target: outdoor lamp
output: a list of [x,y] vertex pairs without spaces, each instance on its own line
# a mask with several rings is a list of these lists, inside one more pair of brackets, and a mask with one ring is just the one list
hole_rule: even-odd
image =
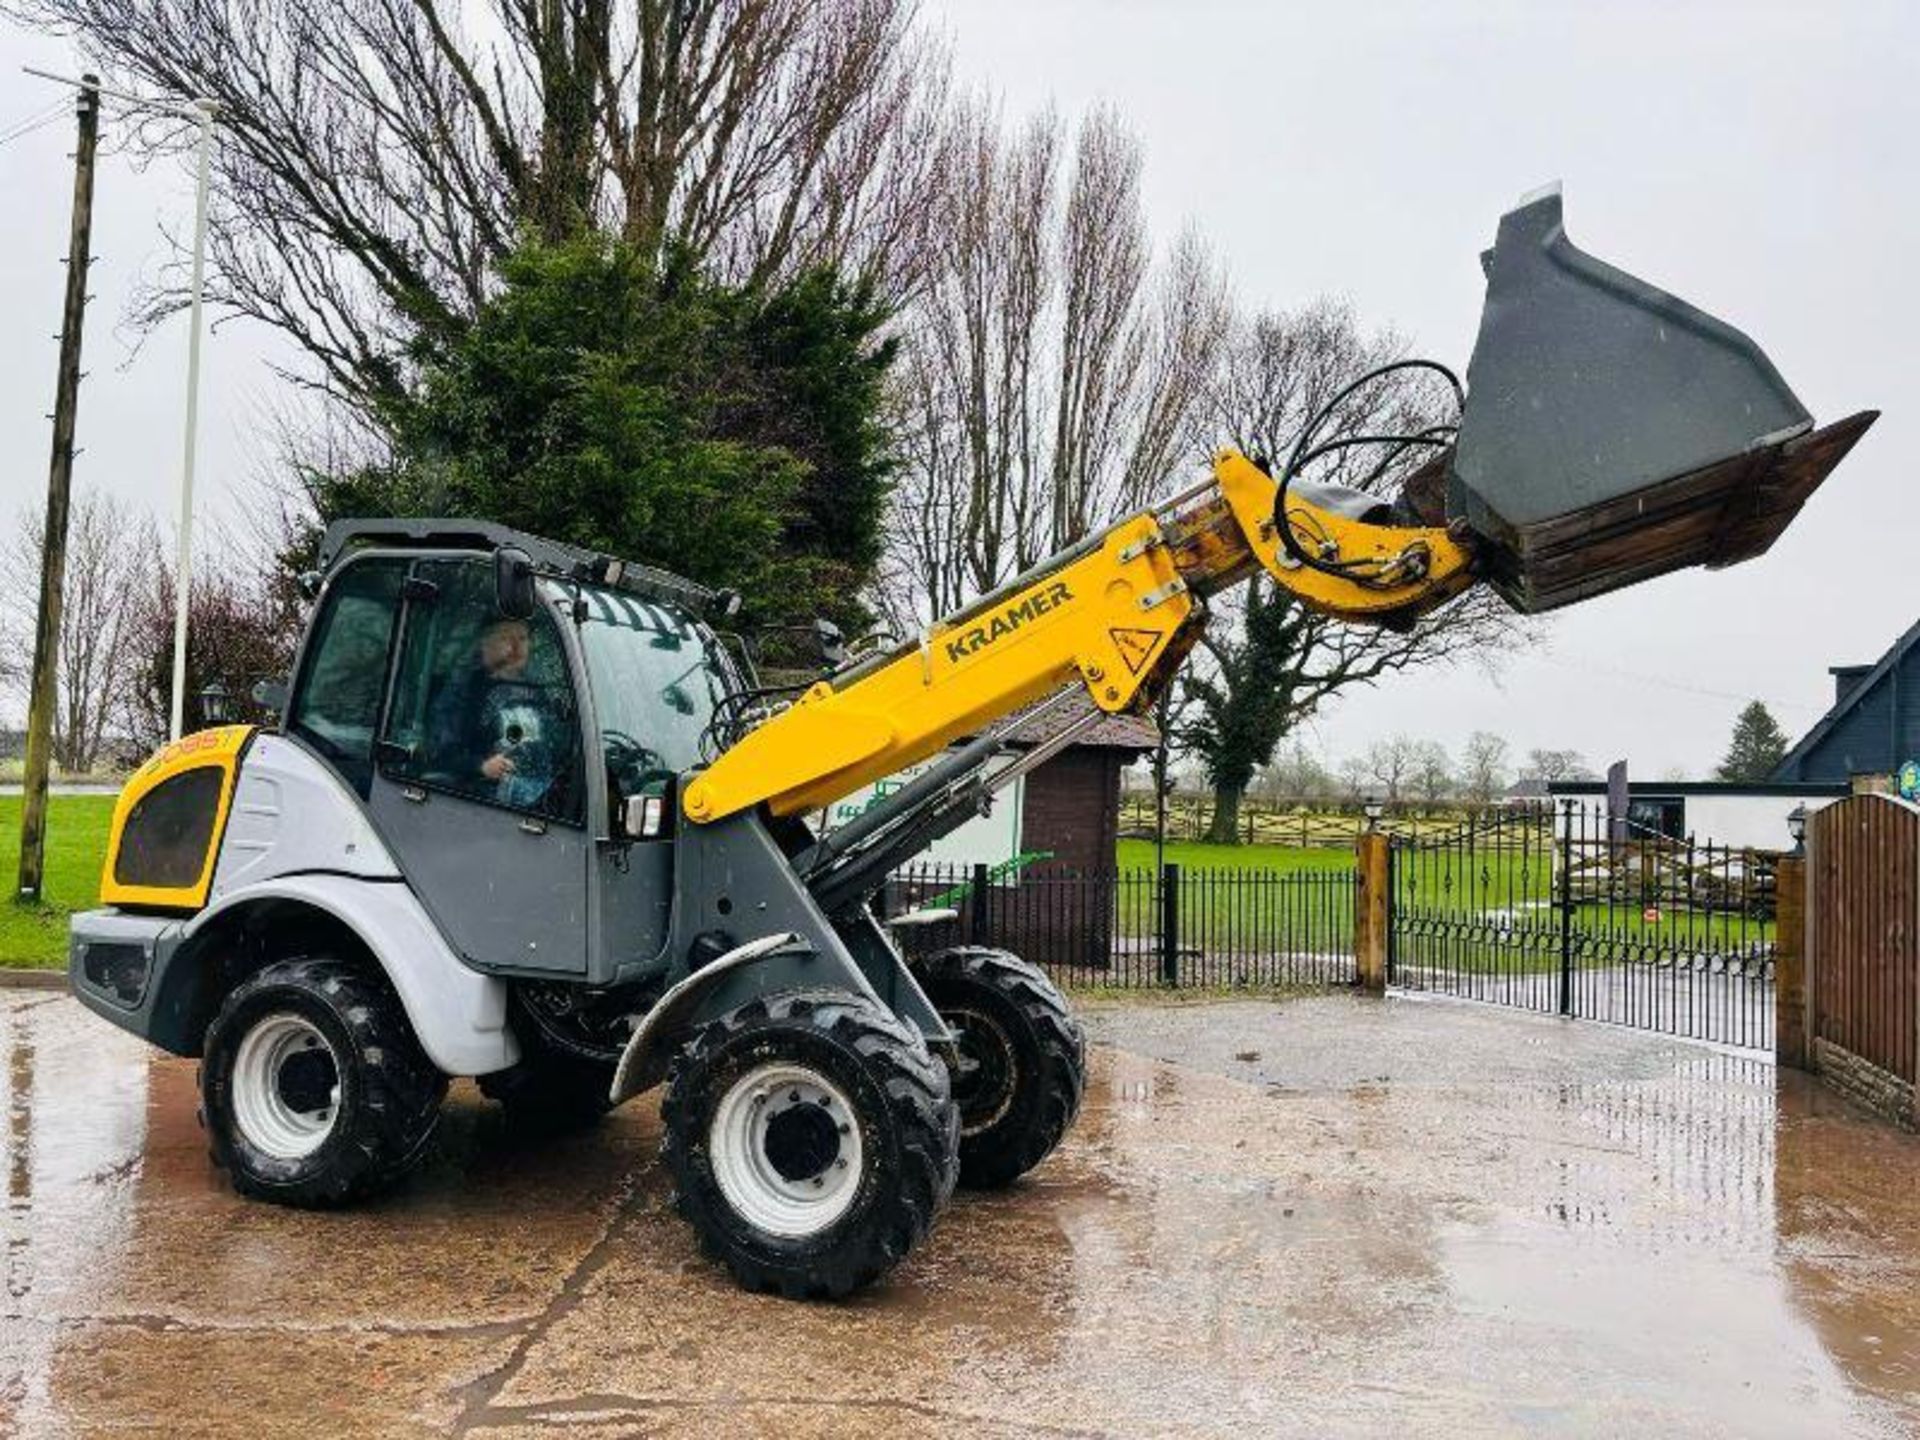
[[1787,827],[1794,842],[1794,853],[1798,854],[1803,852],[1807,818],[1807,812],[1804,802],[1796,805],[1786,818]]
[[227,692],[223,683],[217,677],[199,692],[203,722],[210,725],[224,724],[228,717]]
[[1378,829],[1378,823],[1384,812],[1384,806],[1377,796],[1368,796],[1364,802],[1363,808],[1367,823],[1368,832]]

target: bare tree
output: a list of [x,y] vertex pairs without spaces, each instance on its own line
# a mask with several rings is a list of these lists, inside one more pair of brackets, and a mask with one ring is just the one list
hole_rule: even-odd
[[[102,761],[108,742],[125,719],[124,704],[134,663],[129,598],[137,587],[142,553],[154,526],[116,497],[85,487],[77,493],[70,512],[55,685],[53,760],[65,773],[88,773]],[[39,597],[45,512],[43,506],[23,513],[5,548],[0,593],[5,622],[0,631],[0,650],[21,656],[17,684],[27,681],[25,658],[32,652]]]
[[1256,778],[1255,791],[1268,800],[1291,802],[1327,799],[1336,792],[1336,781],[1321,759],[1296,737],[1291,744],[1280,747],[1271,763],[1263,767]]
[[1445,748],[1436,741],[1422,740],[1414,743],[1411,780],[1411,788],[1425,806],[1432,810],[1448,797],[1453,788],[1452,764]]
[[1469,737],[1463,749],[1458,770],[1458,785],[1463,797],[1473,805],[1484,806],[1493,802],[1506,788],[1508,772],[1508,743],[1501,737],[1486,731],[1475,731]]
[[[890,298],[912,291],[931,213],[925,195],[941,166],[946,57],[914,26],[914,0],[488,0],[460,7],[445,0],[197,0],[0,0],[6,14],[71,36],[118,79],[177,102],[205,96],[220,104],[221,139],[210,229],[210,296],[291,336],[335,393],[372,406],[403,381],[408,345],[460,331],[487,293],[492,265],[526,232],[557,238],[588,226],[612,232],[650,253],[682,253],[743,281],[763,281],[820,261],[875,279]],[[177,122],[152,120],[129,137],[138,149],[162,152],[182,140]],[[181,303],[177,265],[158,282],[141,313],[150,319]]]
[[1371,773],[1367,757],[1362,755],[1346,757],[1339,763],[1338,772],[1341,797],[1350,802],[1360,800],[1370,789]]
[[1529,751],[1523,769],[1526,776],[1550,783],[1555,782],[1593,779],[1593,772],[1579,752],[1569,749],[1548,749],[1536,748]]
[[1043,113],[1011,133],[995,112],[978,102],[959,111],[923,291],[905,322],[899,374],[903,466],[883,597],[898,627],[937,617],[1154,496],[1188,454],[1190,417],[1227,315],[1223,282],[1198,241],[1186,236],[1154,264],[1139,195],[1141,148],[1110,111],[1089,114],[1069,145],[1057,117]]
[[1366,775],[1383,793],[1383,798],[1390,804],[1398,803],[1412,783],[1418,767],[1418,742],[1403,734],[1397,734],[1370,745],[1364,757]]
[[[250,567],[244,560],[221,560],[244,552],[221,537],[200,547],[205,562],[196,564],[191,590],[183,722],[189,732],[213,721],[205,711],[204,693],[216,680],[224,690],[229,721],[259,723],[267,717],[251,693],[259,681],[286,680],[301,629],[302,603],[283,569]],[[170,551],[151,530],[134,549],[138,555],[136,578],[127,599],[126,733],[135,750],[151,749],[166,741],[170,719],[175,583]]]

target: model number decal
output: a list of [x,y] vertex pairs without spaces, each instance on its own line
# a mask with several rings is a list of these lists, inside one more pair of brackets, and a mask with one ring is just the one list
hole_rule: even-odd
[[1035,592],[1020,602],[994,615],[989,622],[973,626],[943,641],[949,661],[957,662],[975,654],[1051,610],[1074,598],[1066,582],[1056,582],[1044,590]]

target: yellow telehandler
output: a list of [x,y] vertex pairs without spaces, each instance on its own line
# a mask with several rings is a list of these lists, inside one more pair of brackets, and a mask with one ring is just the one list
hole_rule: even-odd
[[[1459,402],[1458,422],[1407,435],[1321,440],[1336,399],[1276,464],[1222,451],[1203,482],[1101,530],[907,641],[793,688],[766,686],[721,638],[731,599],[661,571],[470,520],[352,520],[326,532],[312,617],[273,728],[221,727],[170,744],[135,774],[118,800],[99,908],[72,918],[69,969],[76,994],[103,1017],[200,1066],[212,1156],[242,1193],[295,1206],[339,1205],[393,1184],[423,1153],[450,1077],[474,1077],[487,1094],[534,1123],[582,1123],[664,1080],[663,1147],[682,1214],[742,1283],[795,1296],[842,1295],[879,1277],[922,1240],[956,1183],[1006,1185],[1041,1162],[1072,1124],[1084,1087],[1084,1040],[1060,993],[1041,971],[1010,953],[962,946],[908,964],[870,904],[890,873],[1104,713],[1142,712],[1165,687],[1206,623],[1209,599],[1256,572],[1315,609],[1355,622],[1401,627],[1479,583],[1525,612],[1539,612],[1690,565],[1723,566],[1762,552],[1875,417],[1867,412],[1819,430],[1759,349],[1740,332],[1571,246],[1556,190],[1507,213],[1486,256],[1486,310],[1464,384],[1437,366]],[[1314,480],[1315,463],[1362,443],[1426,457],[1392,500]],[[844,825],[818,834],[806,817],[842,796],[944,751],[943,758]],[[1092,706],[1014,756],[1019,730],[1077,692]]]

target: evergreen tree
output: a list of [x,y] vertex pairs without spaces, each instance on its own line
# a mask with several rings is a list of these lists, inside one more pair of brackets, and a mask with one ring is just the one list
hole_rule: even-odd
[[1735,724],[1729,749],[1716,771],[1716,777],[1722,781],[1754,782],[1767,780],[1788,750],[1788,739],[1762,702],[1754,699],[1743,709]]
[[632,247],[590,233],[557,244],[529,238],[501,266],[499,289],[465,332],[418,347],[418,379],[381,410],[392,453],[380,464],[310,477],[309,488],[322,521],[354,515],[478,515],[551,538],[660,566],[709,585],[737,587],[761,619],[829,616],[853,628],[866,619],[856,598],[876,564],[891,464],[878,413],[891,346],[875,337],[886,315],[869,290],[817,269],[771,289],[723,284],[686,260],[659,265]]

